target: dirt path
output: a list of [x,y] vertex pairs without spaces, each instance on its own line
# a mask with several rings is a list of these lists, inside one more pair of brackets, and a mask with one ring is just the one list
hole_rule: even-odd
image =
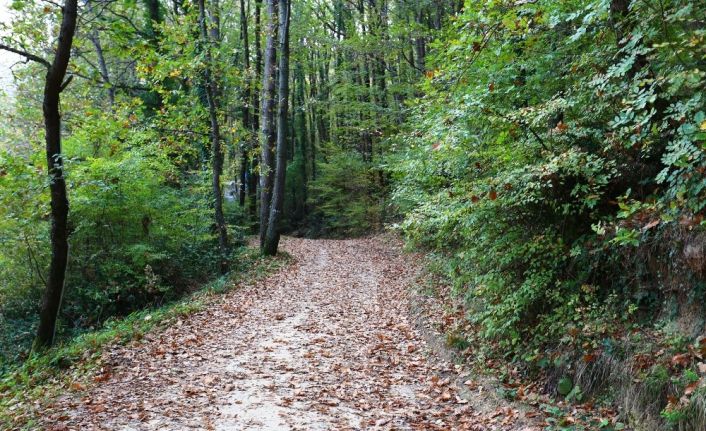
[[206,310],[162,332],[147,336],[139,346],[113,348],[104,360],[110,375],[82,396],[68,395],[54,406],[50,429],[113,430],[356,430],[360,429],[431,430],[467,430],[512,429],[512,425],[497,414],[491,418],[476,412],[444,375],[454,368],[450,363],[430,359],[425,343],[409,314],[408,286],[417,273],[414,265],[394,247],[375,239],[335,241],[286,239],[282,247],[295,257],[297,263],[255,285],[240,288]]

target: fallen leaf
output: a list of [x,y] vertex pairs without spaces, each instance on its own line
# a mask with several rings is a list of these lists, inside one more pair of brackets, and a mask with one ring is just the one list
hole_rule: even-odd
[[701,381],[701,379],[698,380],[686,386],[684,393],[684,395],[688,396],[692,394],[699,386]]

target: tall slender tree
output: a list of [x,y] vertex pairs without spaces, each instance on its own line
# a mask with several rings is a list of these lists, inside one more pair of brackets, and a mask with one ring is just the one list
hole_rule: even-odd
[[[261,14],[262,4],[261,0],[255,0],[255,8],[254,12],[255,18],[254,40],[255,56],[255,75],[253,80],[252,97],[252,106],[253,110],[252,119],[252,125],[255,136],[260,128],[260,94],[255,84],[262,79],[262,58],[261,35]],[[257,203],[259,176],[258,171],[259,169],[257,156],[253,156],[250,162],[250,173],[248,189],[250,195],[249,212],[254,220],[257,214]]]
[[279,69],[278,105],[276,163],[271,206],[263,250],[265,255],[273,255],[277,253],[280,236],[279,227],[282,216],[284,200],[287,161],[288,125],[289,89],[289,39],[290,5],[289,0],[279,0],[279,44],[280,50]]
[[[250,132],[253,132],[252,116],[250,103],[252,102],[252,83],[250,79],[250,54],[248,24],[248,18],[245,4],[245,0],[240,0],[240,38],[243,49],[243,60],[242,64],[248,78],[245,84],[245,89],[241,105],[243,127]],[[239,205],[244,208],[246,201],[246,183],[251,175],[249,159],[249,154],[251,145],[249,141],[245,141],[240,144],[241,155],[240,170]]]
[[223,169],[224,157],[222,149],[218,111],[218,101],[219,89],[212,70],[213,65],[212,44],[217,42],[219,38],[217,12],[211,11],[211,29],[209,33],[206,13],[205,0],[198,0],[200,33],[206,62],[203,73],[205,92],[209,112],[212,159],[212,191],[214,202],[214,218],[219,241],[220,263],[221,273],[226,273],[228,269],[228,234],[223,209],[223,194],[221,184]]
[[276,40],[278,28],[277,23],[277,0],[267,0],[267,11],[266,44],[264,56],[264,62],[261,117],[261,134],[260,138],[261,144],[260,185],[261,200],[260,207],[260,246],[264,252],[265,239],[269,221],[275,170],[274,161],[274,153],[276,134],[274,113],[276,90]]
[[62,9],[62,16],[57,45],[51,62],[41,57],[1,44],[0,49],[17,53],[31,60],[38,62],[47,68],[43,97],[43,112],[45,133],[46,153],[51,201],[51,257],[46,287],[41,304],[40,321],[33,348],[41,350],[52,345],[55,338],[56,326],[63,295],[69,248],[68,240],[69,234],[68,224],[69,202],[67,193],[61,143],[61,128],[60,95],[71,79],[65,80],[78,19],[78,9],[77,0],[66,0]]
[[[145,29],[143,33],[147,41],[156,52],[161,52],[161,47],[160,42],[162,35],[160,28],[164,21],[164,14],[159,0],[141,0],[144,4],[144,11]],[[158,91],[151,89],[142,96],[145,102],[146,107],[150,113],[157,113],[164,105],[163,95]],[[164,79],[163,84],[169,84],[169,79]]]

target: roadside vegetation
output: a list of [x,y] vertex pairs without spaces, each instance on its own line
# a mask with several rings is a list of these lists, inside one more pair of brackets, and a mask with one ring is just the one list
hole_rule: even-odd
[[451,280],[454,295],[464,299],[466,319],[460,329],[471,359],[498,358],[520,367],[523,378],[543,380],[556,395],[577,402],[597,396],[616,402],[634,422],[649,421],[652,429],[702,429],[706,343],[704,336],[704,148],[706,133],[703,6],[696,1],[635,2],[614,1],[470,3],[442,32],[421,89],[424,96],[412,107],[405,131],[390,138],[391,154],[387,165],[393,179],[392,201],[404,217],[398,225],[412,245],[430,250],[435,268]]

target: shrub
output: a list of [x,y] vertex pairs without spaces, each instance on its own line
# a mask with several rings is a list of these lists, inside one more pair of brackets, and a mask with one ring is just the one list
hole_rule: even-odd
[[[668,267],[650,264],[680,254],[682,245],[672,233],[678,224],[696,232],[702,231],[704,202],[703,145],[706,140],[706,74],[702,63],[706,33],[694,17],[706,14],[703,4],[686,1],[668,1],[660,11],[648,2],[633,2],[622,16],[608,1],[583,0],[567,2],[483,2],[466,5],[465,11],[436,44],[438,54],[430,62],[432,71],[420,86],[426,95],[410,105],[411,115],[404,132],[388,141],[393,151],[386,164],[393,181],[393,202],[405,218],[398,226],[410,241],[444,257],[447,274],[455,281],[456,292],[466,298],[480,335],[502,351],[531,357],[540,345],[557,343],[575,321],[589,317],[609,329],[608,319],[632,319],[633,302],[638,304],[645,317],[653,316],[668,289],[658,284],[676,280]],[[645,259],[663,239],[658,257]],[[593,335],[605,336],[603,328]]]
[[313,210],[310,216],[310,228],[317,234],[340,236],[365,234],[381,227],[381,202],[383,194],[379,187],[372,187],[378,181],[376,177],[377,171],[357,153],[346,151],[336,151],[324,162],[318,164],[318,176],[310,182],[310,203]]

